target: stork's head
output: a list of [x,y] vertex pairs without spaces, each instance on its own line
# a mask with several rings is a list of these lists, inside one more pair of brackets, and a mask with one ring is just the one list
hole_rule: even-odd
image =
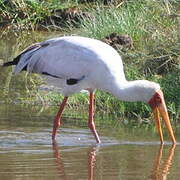
[[129,83],[127,83],[130,88],[129,87],[130,92],[127,93],[132,94],[128,97],[133,98],[132,101],[142,101],[148,103],[152,109],[155,118],[155,122],[157,127],[158,132],[160,136],[161,143],[163,143],[163,136],[160,121],[160,115],[164,121],[169,133],[171,139],[174,144],[176,143],[176,142],[171,125],[164,98],[163,93],[160,87],[160,85],[154,82],[149,81],[145,80],[138,80],[136,81],[132,81]]
[[174,145],[176,142],[171,124],[169,118],[169,117],[166,106],[162,90],[160,89],[157,90],[156,89],[152,97],[149,99],[148,103],[151,107],[152,108],[155,120],[157,129],[160,136],[161,143],[163,143],[163,137],[160,121],[160,114],[161,116],[164,121],[169,133],[171,139]]
[[163,93],[160,87],[160,85],[154,82],[149,81],[145,80],[136,80],[134,81],[127,81],[121,82],[123,81],[117,81],[117,84],[114,89],[115,89],[112,94],[116,96],[121,100],[132,102],[139,101],[145,102],[149,104],[153,111],[158,132],[160,136],[161,143],[163,144],[163,136],[160,121],[160,114],[164,121],[169,133],[171,139],[174,145],[176,142],[171,125],[164,98]]

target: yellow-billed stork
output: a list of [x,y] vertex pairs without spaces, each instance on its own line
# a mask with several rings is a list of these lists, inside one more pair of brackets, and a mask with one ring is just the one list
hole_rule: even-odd
[[164,98],[159,84],[145,80],[126,81],[121,57],[115,49],[103,42],[91,38],[76,36],[65,36],[47,40],[43,42],[37,43],[29,47],[19,54],[13,61],[4,63],[3,66],[16,65],[14,72],[16,74],[23,70],[34,73],[39,73],[48,76],[56,81],[57,85],[62,88],[62,94],[64,95],[64,99],[56,116],[54,122],[52,134],[52,139],[55,140],[57,130],[60,125],[61,116],[66,103],[69,96],[82,90],[88,90],[90,95],[89,112],[89,116],[88,125],[92,132],[97,142],[100,143],[100,139],[97,133],[93,117],[94,111],[94,91],[97,89],[111,93],[119,99],[125,101],[140,101],[148,103],[151,107],[155,116],[155,120],[161,143],[163,143],[163,136],[161,127],[159,114],[161,114],[169,133],[171,139],[174,145],[176,142],[172,128],[171,126]]

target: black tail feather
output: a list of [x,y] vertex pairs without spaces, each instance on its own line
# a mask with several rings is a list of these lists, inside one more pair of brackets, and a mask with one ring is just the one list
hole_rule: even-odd
[[16,65],[14,61],[10,61],[10,62],[3,63],[2,67],[3,66],[7,66]]
[[21,55],[22,54],[18,55],[15,59],[14,57],[13,61],[11,61],[3,63],[2,67],[3,66],[8,66],[17,65],[20,59]]
[[[39,44],[41,43],[37,43],[27,48],[23,51],[16,57],[13,59],[13,61],[6,62],[1,64],[0,62],[0,66],[8,66],[17,65],[19,62],[21,58],[21,56],[30,51],[31,52],[32,49],[32,53],[42,47],[45,47],[49,45],[49,43]],[[20,70],[25,70],[26,72],[27,68],[27,65],[25,66]],[[33,56],[30,54],[29,57]]]
[[[17,65],[19,62],[22,55],[29,51],[33,50],[33,49],[37,50],[42,46],[38,43],[36,44],[35,44],[29,47],[23,51],[16,57],[12,60],[14,61],[11,61],[3,63],[2,67],[3,66],[6,66]],[[44,43],[42,47],[47,47],[45,46],[49,45],[49,43],[45,43],[45,45]],[[21,70],[27,70],[27,66],[26,66]]]

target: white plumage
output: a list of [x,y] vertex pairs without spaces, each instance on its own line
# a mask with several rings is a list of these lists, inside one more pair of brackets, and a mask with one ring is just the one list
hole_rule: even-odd
[[[42,73],[44,72],[60,78],[55,78],[51,76],[52,83],[55,80],[57,86],[63,88],[62,92],[65,96],[69,96],[83,89],[89,89],[92,91],[96,89],[100,89],[111,93],[118,97],[119,99],[129,101],[143,101],[147,102],[151,98],[153,94],[156,90],[160,89],[159,85],[148,81],[136,81],[130,82],[126,81],[123,69],[123,66],[121,58],[115,49],[108,45],[103,42],[93,39],[83,37],[75,36],[65,36],[67,37],[54,38],[38,44],[35,48],[22,55],[20,61],[13,72],[18,73],[27,65],[28,72]],[[67,85],[66,81],[71,78],[79,80],[78,84],[71,85]],[[143,91],[144,89],[148,89],[144,92]],[[139,87],[141,90],[140,92]],[[134,93],[130,92],[133,91]]]
[[[124,73],[122,61],[120,56],[115,49],[105,43],[98,40],[76,36],[66,36],[64,37],[56,38],[32,45],[21,53],[13,62],[8,62],[5,66],[16,64],[16,67],[14,73],[18,73],[22,70],[26,70],[30,72],[43,74],[49,76],[50,80],[55,81],[57,86],[62,88],[62,93],[64,94],[65,98],[55,119],[52,138],[55,139],[56,131],[59,126],[62,113],[67,100],[67,97],[84,89],[88,90],[90,93],[90,101],[89,120],[88,124],[94,135],[97,142],[101,142],[97,134],[93,119],[93,110],[94,90],[98,89],[109,92],[121,100],[128,101],[141,101],[149,103],[153,110],[163,106],[163,111],[166,111],[166,108],[162,92],[160,88],[159,84],[145,80],[129,81],[126,80]],[[169,120],[165,121],[173,143],[175,143],[175,140],[172,129],[170,125]],[[159,135],[160,133],[161,142],[163,142],[162,132],[158,129]],[[156,117],[157,123],[160,121]],[[165,116],[168,116],[167,111]],[[160,99],[160,102],[157,100]]]

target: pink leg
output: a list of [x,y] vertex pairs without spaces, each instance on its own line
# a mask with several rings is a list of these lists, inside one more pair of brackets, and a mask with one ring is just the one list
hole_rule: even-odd
[[91,91],[90,93],[90,97],[89,112],[89,117],[88,126],[91,130],[98,144],[99,142],[100,144],[100,140],[98,134],[97,134],[95,125],[93,115],[94,117],[94,95]]
[[61,117],[65,106],[67,101],[68,97],[64,97],[64,99],[61,105],[60,104],[60,108],[54,120],[53,129],[52,136],[52,140],[56,140],[55,139],[56,136],[57,130],[59,127],[61,122],[59,121],[61,121]]

